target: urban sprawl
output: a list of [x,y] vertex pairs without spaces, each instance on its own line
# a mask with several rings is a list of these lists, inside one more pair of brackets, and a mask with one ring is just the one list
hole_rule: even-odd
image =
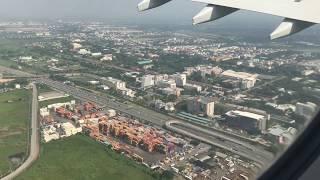
[[295,50],[303,46],[311,49],[315,44],[298,42],[290,45],[280,42],[263,44],[241,40],[236,42],[224,36],[209,36],[205,33],[188,31],[169,32],[145,28],[114,26],[101,23],[59,22],[52,23],[37,23],[9,22],[0,24],[0,41],[17,41],[24,50],[16,52],[7,51],[1,52],[0,59],[11,63],[0,67],[0,93],[28,87],[28,83],[35,83],[39,90],[38,98],[39,104],[41,142],[46,143],[78,134],[84,134],[111,149],[130,158],[155,171],[167,170],[187,179],[252,179],[262,168],[270,163],[290,144],[318,110],[320,95],[320,52],[308,52]]

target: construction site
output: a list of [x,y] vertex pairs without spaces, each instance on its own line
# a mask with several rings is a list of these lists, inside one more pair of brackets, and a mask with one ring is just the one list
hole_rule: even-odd
[[91,102],[72,101],[68,102],[52,104],[40,109],[42,141],[46,143],[50,141],[63,138],[82,133],[101,143],[115,151],[128,157],[154,170],[170,170],[181,175],[187,179],[197,179],[205,177],[209,177],[213,174],[223,177],[234,176],[238,176],[241,168],[241,174],[251,174],[250,166],[250,162],[242,161],[231,154],[226,154],[222,153],[221,149],[214,148],[208,144],[198,143],[194,144],[192,139],[182,136],[158,127],[143,124],[139,121],[118,112],[112,109],[106,109]]
[[121,116],[114,110],[111,109],[107,110],[90,102],[76,104],[75,100],[71,102],[52,104],[40,109],[42,133],[42,138],[44,142],[48,142],[57,139],[70,136],[81,132],[100,142],[111,146],[113,150],[127,155],[140,162],[144,162],[150,165],[156,163],[173,153],[177,150],[180,149],[184,142],[182,139],[174,137],[167,132],[161,129],[145,125],[137,121],[127,117]]

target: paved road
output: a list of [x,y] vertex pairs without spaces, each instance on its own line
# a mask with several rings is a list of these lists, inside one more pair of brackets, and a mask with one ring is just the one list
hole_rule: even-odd
[[34,77],[35,75],[29,73],[14,69],[3,66],[0,66],[0,73],[5,73],[14,75],[20,77]]
[[165,126],[169,129],[181,134],[183,134],[201,141],[221,148],[229,151],[256,162],[262,165],[266,165],[271,162],[274,157],[271,153],[265,150],[238,140],[228,137],[219,135],[215,132],[206,130],[188,123],[183,122],[179,121],[168,121]]
[[38,96],[37,89],[35,84],[33,84],[33,96],[32,105],[31,132],[30,151],[30,153],[28,159],[19,167],[14,171],[7,176],[1,179],[4,180],[11,180],[18,176],[20,174],[29,167],[31,166],[34,161],[38,158],[39,154],[40,144],[39,138],[39,133],[38,110],[38,102],[37,98]]

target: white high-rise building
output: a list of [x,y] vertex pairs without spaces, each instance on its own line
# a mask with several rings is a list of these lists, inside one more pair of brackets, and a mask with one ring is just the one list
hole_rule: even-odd
[[141,86],[143,89],[154,86],[155,84],[155,76],[153,75],[144,75],[141,79]]
[[186,83],[187,78],[186,74],[175,74],[173,75],[172,76],[172,77],[175,81],[177,86],[183,87]]
[[214,115],[214,101],[212,99],[204,97],[196,97],[191,99],[190,99],[187,104],[187,106],[188,112],[193,113],[202,113],[209,117],[213,117]]

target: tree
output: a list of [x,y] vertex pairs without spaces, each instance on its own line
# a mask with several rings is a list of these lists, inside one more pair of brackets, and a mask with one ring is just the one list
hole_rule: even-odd
[[174,173],[171,171],[166,170],[161,174],[161,178],[159,179],[164,180],[172,180],[174,177]]
[[175,102],[177,100],[177,96],[175,95],[171,95],[167,96],[167,101],[170,102]]
[[194,81],[201,82],[203,79],[200,72],[193,72],[190,77],[190,79]]

